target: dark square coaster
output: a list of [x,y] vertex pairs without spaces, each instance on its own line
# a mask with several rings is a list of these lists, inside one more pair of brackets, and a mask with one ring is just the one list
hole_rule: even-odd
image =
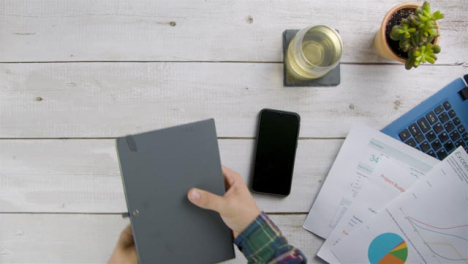
[[[295,79],[287,73],[285,65],[283,61],[283,65],[284,87],[324,87],[336,86],[340,84],[340,63],[330,72],[324,76],[320,78],[311,80],[299,80]],[[291,40],[299,30],[285,30],[283,33],[283,60],[287,57],[286,52],[287,52],[287,48]]]

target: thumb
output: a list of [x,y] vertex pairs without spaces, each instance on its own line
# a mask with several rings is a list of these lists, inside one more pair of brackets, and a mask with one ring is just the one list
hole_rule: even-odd
[[206,191],[194,188],[192,188],[188,193],[188,198],[191,202],[199,207],[215,211],[219,213],[223,210],[224,201],[223,197],[216,195]]

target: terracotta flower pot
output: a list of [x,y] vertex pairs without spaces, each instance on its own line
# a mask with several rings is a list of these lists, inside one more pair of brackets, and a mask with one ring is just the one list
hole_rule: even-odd
[[[394,7],[390,10],[388,12],[383,19],[380,29],[377,33],[374,40],[374,46],[377,52],[380,56],[384,58],[398,61],[405,64],[406,59],[398,56],[399,55],[395,54],[388,44],[386,38],[386,27],[389,21],[396,12],[403,9],[415,9],[423,5],[419,3],[403,3]],[[433,44],[438,44],[439,40],[439,36],[434,40]],[[439,25],[436,21],[437,28],[439,29]]]

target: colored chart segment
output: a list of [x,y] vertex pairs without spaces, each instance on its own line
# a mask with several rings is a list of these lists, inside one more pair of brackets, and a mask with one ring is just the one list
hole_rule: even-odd
[[408,249],[406,243],[399,235],[392,233],[384,233],[374,238],[369,247],[368,252],[368,257],[371,264],[404,264],[408,256]]

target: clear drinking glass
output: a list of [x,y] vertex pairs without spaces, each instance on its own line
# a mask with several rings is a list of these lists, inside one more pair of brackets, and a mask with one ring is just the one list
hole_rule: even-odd
[[341,38],[336,30],[327,26],[321,25],[308,27],[299,31],[290,42],[287,53],[286,63],[287,71],[293,78],[301,80],[307,80],[319,78],[325,75],[337,66],[341,57],[343,44]]

